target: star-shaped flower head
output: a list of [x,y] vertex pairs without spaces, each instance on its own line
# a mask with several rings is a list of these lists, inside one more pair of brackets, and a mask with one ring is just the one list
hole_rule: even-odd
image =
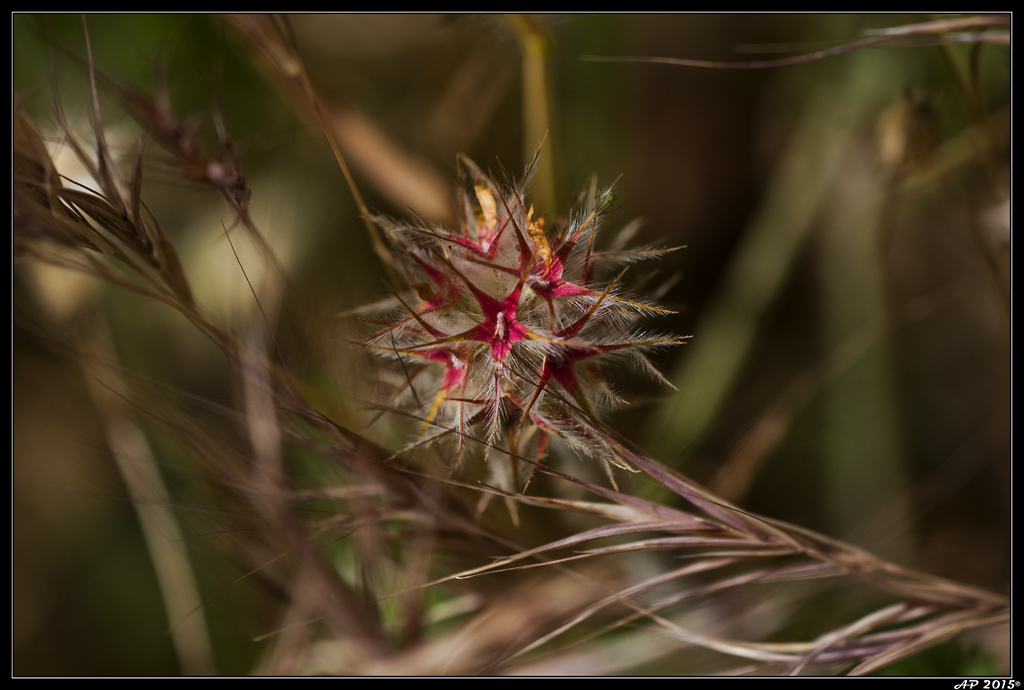
[[[375,322],[377,330],[363,342],[381,356],[402,363],[401,400],[419,406],[421,422],[417,442],[454,433],[457,438],[457,458],[471,445],[484,446],[484,458],[495,458],[490,449],[501,446],[503,458],[518,457],[539,460],[551,435],[608,464],[623,466],[612,450],[599,415],[611,403],[619,400],[602,374],[602,364],[614,356],[629,355],[660,379],[644,352],[682,342],[682,338],[637,332],[638,320],[666,311],[623,292],[620,275],[602,284],[596,274],[612,265],[657,255],[667,250],[598,252],[594,244],[611,199],[611,188],[599,191],[593,182],[563,218],[551,223],[524,200],[533,163],[521,181],[513,182],[504,174],[500,184],[466,157],[460,157],[460,221],[455,228],[377,218],[396,251],[409,288],[394,293],[394,312]],[[512,490],[519,482],[517,469],[506,471],[503,489]]]

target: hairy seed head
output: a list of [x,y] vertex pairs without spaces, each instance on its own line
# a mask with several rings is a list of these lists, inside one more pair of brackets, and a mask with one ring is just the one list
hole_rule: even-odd
[[[667,312],[645,302],[625,296],[619,285],[621,273],[609,282],[599,283],[595,268],[645,258],[620,250],[606,256],[594,251],[596,235],[611,199],[611,188],[579,198],[573,211],[552,224],[523,202],[532,164],[521,182],[497,182],[466,158],[460,158],[460,224],[454,229],[426,225],[410,225],[386,218],[375,219],[388,235],[409,288],[395,295],[395,308],[364,343],[383,358],[401,360],[403,377],[397,402],[419,405],[423,421],[418,434],[436,436],[455,433],[460,457],[468,439],[482,440],[485,452],[498,445],[512,457],[540,459],[550,434],[563,439],[578,450],[621,467],[598,417],[615,397],[602,375],[601,363],[619,353],[631,353],[650,371],[644,351],[680,343],[682,338],[638,333],[636,323],[642,317]],[[521,480],[516,471],[505,471],[497,477],[500,488],[519,491]]]

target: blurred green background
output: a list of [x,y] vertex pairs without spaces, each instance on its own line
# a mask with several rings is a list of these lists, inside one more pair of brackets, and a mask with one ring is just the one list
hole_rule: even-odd
[[[693,335],[691,343],[655,358],[677,393],[623,371],[612,374],[616,388],[632,403],[610,419],[630,439],[743,508],[843,538],[904,565],[967,583],[1008,592],[1010,552],[1009,219],[1009,45],[968,45],[871,48],[799,66],[760,70],[722,70],[586,61],[585,56],[664,56],[746,61],[819,50],[875,29],[929,20],[925,16],[685,15],[541,15],[534,18],[551,40],[549,98],[555,198],[565,206],[593,173],[605,184],[619,177],[611,229],[645,218],[635,243],[684,248],[628,274],[641,295],[665,288],[661,302],[678,313],[649,325],[664,332]],[[179,673],[151,564],[80,371],[59,340],[81,294],[97,299],[107,314],[120,364],[128,371],[219,401],[234,395],[221,354],[179,316],[117,290],[16,262],[14,340],[14,671],[18,675],[156,675]],[[104,15],[87,17],[97,71],[151,93],[165,83],[175,115],[195,127],[211,154],[219,148],[210,113],[218,100],[252,192],[251,213],[282,259],[294,284],[283,306],[279,338],[288,365],[340,409],[373,394],[352,389],[336,314],[386,296],[381,270],[329,148],[304,102],[230,23],[217,16]],[[521,55],[514,31],[500,16],[300,15],[288,20],[369,207],[401,217],[409,207],[442,222],[449,212],[456,153],[465,152],[485,169],[519,171],[539,141],[524,141],[524,114],[541,106],[521,89]],[[156,144],[148,144],[145,200],[176,244],[201,305],[227,324],[252,317],[252,297],[223,236],[232,214],[216,192],[181,183]],[[54,140],[53,82],[71,126],[87,142],[91,108],[81,17],[14,15],[14,98]],[[244,580],[212,600],[206,609],[220,673],[245,674],[259,656],[257,637],[275,621],[276,593]],[[201,489],[179,467],[181,449],[155,436],[151,441],[168,483],[196,500],[177,509],[205,597],[242,575],[203,528]],[[99,81],[103,121],[111,147],[131,159],[141,134],[109,83]],[[966,668],[981,655],[999,672],[1009,655],[1006,628],[955,642]],[[255,253],[242,247],[239,256],[258,288],[261,278]]]

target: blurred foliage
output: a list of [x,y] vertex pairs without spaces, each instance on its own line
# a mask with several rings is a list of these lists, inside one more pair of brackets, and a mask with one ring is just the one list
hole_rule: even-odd
[[939,645],[895,663],[874,675],[885,676],[938,676],[961,677],[989,677],[999,675],[995,661],[991,655],[975,646],[967,646],[953,641]]
[[[860,37],[863,30],[927,21],[928,17],[889,15],[682,15],[542,15],[534,18],[550,38],[549,143],[558,203],[566,207],[591,174],[618,183],[612,225],[644,217],[640,243],[686,247],[654,265],[636,266],[627,280],[665,289],[663,301],[679,312],[660,328],[694,336],[693,345],[661,355],[656,363],[682,390],[673,398],[621,371],[614,384],[633,403],[611,420],[624,434],[745,509],[796,523],[883,553],[901,565],[1002,592],[1009,586],[1009,44],[879,47],[780,70],[721,70],[585,61],[582,56],[675,56],[727,61],[810,51]],[[155,582],[126,494],[108,456],[85,380],[56,333],[85,293],[102,305],[124,371],[208,401],[231,400],[238,392],[220,352],[178,314],[96,281],[18,265],[14,279],[14,673],[18,675],[170,675],[179,673]],[[228,21],[207,15],[100,15],[87,18],[104,124],[112,148],[131,163],[142,131],[117,96],[116,82],[167,95],[173,111],[211,153],[221,148],[212,114],[219,107],[252,189],[251,213],[284,264],[290,283],[279,309],[278,343],[286,365],[311,386],[310,396],[339,419],[363,419],[355,410],[374,397],[372,382],[354,387],[358,367],[337,314],[386,296],[381,269],[332,155],[307,106]],[[351,133],[346,154],[369,207],[401,217],[406,202],[378,180],[410,171],[425,191],[453,179],[456,153],[464,152],[486,169],[519,171],[538,142],[524,141],[524,110],[539,107],[522,93],[517,33],[497,15],[299,15],[289,22],[322,99]],[[175,507],[197,573],[220,674],[247,674],[261,655],[259,637],[275,623],[280,595],[222,552],[203,512],[202,484],[174,433],[157,423],[151,438],[164,478],[191,501]],[[181,181],[158,146],[147,145],[145,201],[177,246],[199,303],[228,323],[241,323],[255,312],[240,262],[258,291],[264,280],[255,251],[224,239],[235,218],[218,193]],[[14,97],[56,147],[55,88],[72,129],[88,142],[92,113],[82,18],[62,15],[13,15]],[[1009,649],[974,651],[952,641],[900,662],[888,671],[910,675],[971,675],[1005,672]],[[527,510],[522,531],[535,538],[547,524]],[[362,141],[369,160],[394,161],[376,172],[351,148]],[[736,350],[719,371],[701,364],[707,359]],[[659,660],[651,673],[678,673],[680,667]],[[241,433],[225,419],[219,430],[228,438]],[[584,472],[575,457],[552,461]],[[386,438],[389,420],[373,427]]]

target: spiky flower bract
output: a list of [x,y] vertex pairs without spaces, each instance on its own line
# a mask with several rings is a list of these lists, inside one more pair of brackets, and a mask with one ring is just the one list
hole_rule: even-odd
[[597,274],[617,263],[654,256],[669,250],[601,254],[595,250],[595,239],[612,199],[611,187],[598,191],[594,182],[580,195],[568,214],[551,224],[524,200],[532,166],[517,184],[504,175],[501,184],[464,156],[458,161],[461,184],[459,199],[460,222],[454,230],[427,224],[411,225],[384,218],[377,219],[394,246],[410,289],[395,293],[392,313],[374,322],[379,329],[364,342],[381,356],[402,361],[398,402],[420,407],[420,440],[455,434],[457,458],[461,458],[469,438],[483,443],[485,458],[495,446],[505,450],[492,475],[501,490],[523,490],[523,458],[540,461],[551,434],[564,440],[583,453],[625,468],[609,442],[597,415],[617,399],[602,374],[602,364],[612,357],[626,355],[660,378],[643,353],[654,348],[680,343],[681,338],[639,332],[635,326],[641,317],[666,313],[663,309],[626,295],[618,284],[622,274],[602,283]]

